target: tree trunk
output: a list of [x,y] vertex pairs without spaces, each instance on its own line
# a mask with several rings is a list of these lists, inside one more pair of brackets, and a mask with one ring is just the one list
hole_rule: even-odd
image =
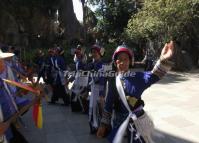
[[73,39],[78,39],[82,37],[82,32],[83,30],[81,26],[76,17],[75,12],[74,14],[73,4],[72,0],[60,0],[60,5],[59,3],[60,9],[60,14],[61,26],[63,26],[65,30],[64,37],[65,38],[69,41]]

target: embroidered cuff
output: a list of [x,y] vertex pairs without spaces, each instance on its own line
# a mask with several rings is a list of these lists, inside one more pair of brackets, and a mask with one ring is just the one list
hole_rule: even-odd
[[153,73],[160,77],[161,78],[170,70],[173,64],[173,62],[166,60],[158,60],[152,71],[152,73]]

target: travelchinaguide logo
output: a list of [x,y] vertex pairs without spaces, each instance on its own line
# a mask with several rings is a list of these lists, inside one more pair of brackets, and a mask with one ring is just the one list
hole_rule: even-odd
[[[81,77],[115,77],[119,74],[115,71],[108,71],[104,72],[100,71],[65,71],[64,74],[66,76]],[[135,76],[135,72],[127,72],[121,75],[124,77],[131,77]]]

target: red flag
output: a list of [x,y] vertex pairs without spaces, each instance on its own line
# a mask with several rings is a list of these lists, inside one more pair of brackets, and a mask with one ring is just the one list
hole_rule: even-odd
[[42,128],[43,124],[42,109],[41,101],[38,101],[38,102],[34,104],[33,109],[33,119],[37,128]]

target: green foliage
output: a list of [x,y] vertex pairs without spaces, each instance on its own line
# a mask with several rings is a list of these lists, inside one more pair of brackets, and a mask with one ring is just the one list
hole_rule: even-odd
[[97,17],[98,17],[98,21],[97,28],[99,32],[100,30],[103,34],[104,39],[108,40],[108,39],[104,37],[109,37],[110,39],[115,38],[119,38],[122,33],[124,29],[127,25],[128,21],[132,14],[136,12],[135,3],[134,1],[130,0],[89,0],[88,2],[93,5],[97,5],[98,8],[97,8],[95,12]]
[[86,5],[84,9],[85,14],[84,25],[85,28],[87,28],[87,32],[89,33],[93,32],[95,27],[97,24],[97,19],[94,12],[88,7]]
[[183,36],[185,38],[189,38],[187,33],[191,32],[186,28],[194,25],[193,22],[199,18],[198,8],[199,2],[199,0],[183,0],[185,1],[179,0],[145,0],[144,5],[144,7],[135,15],[129,20],[128,25],[125,31],[128,36],[132,39],[149,38],[157,37],[158,35],[162,36],[163,40],[167,40],[169,39]]
[[114,50],[115,52],[115,50],[118,45],[115,44],[117,43],[110,43],[106,44],[104,48],[105,48],[105,55],[103,57],[104,60],[107,61],[111,61],[112,59],[111,60],[112,56]]

